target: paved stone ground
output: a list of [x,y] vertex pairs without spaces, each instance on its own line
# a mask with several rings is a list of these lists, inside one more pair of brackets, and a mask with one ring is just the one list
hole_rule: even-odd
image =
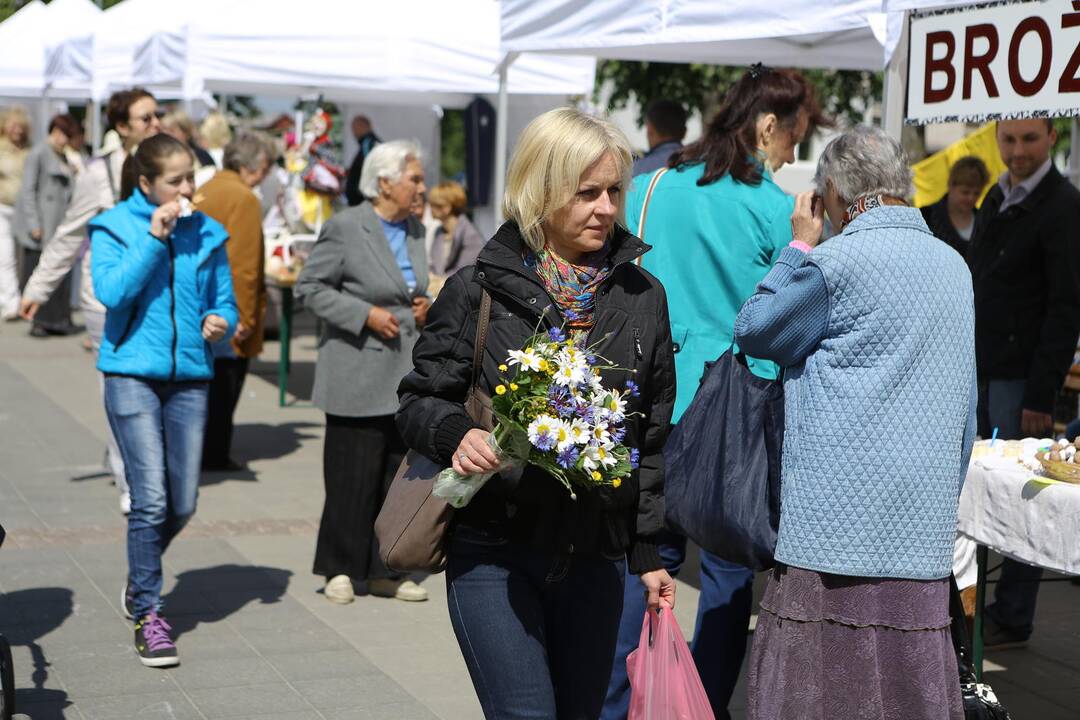
[[[165,556],[167,613],[178,636],[183,665],[171,670],[144,669],[133,654],[131,627],[118,608],[125,571],[124,526],[115,491],[101,467],[105,423],[90,355],[80,348],[81,338],[32,340],[20,324],[0,326],[0,520],[10,535],[0,554],[0,629],[13,644],[20,716],[43,720],[58,718],[228,718],[356,720],[472,720],[482,717],[448,622],[441,576],[421,580],[433,599],[418,605],[364,596],[345,608],[324,601],[310,567],[323,494],[321,477],[322,415],[308,405],[279,408],[274,384],[277,345],[273,342],[249,379],[238,411],[235,454],[251,468],[242,474],[210,474],[203,477],[198,514]],[[1043,588],[1037,633],[1027,650],[996,654],[989,678],[1017,719],[1060,720],[1080,718],[1080,625],[1076,613],[1080,587],[1054,582]],[[294,342],[293,392],[307,399],[315,354],[310,330]],[[692,631],[698,591],[680,582],[677,614],[685,631]],[[732,705],[734,717],[742,718],[746,694],[741,683]],[[691,562],[684,577],[697,574]]]

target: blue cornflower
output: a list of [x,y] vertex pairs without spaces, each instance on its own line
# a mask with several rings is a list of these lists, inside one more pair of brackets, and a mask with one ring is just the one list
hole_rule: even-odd
[[632,380],[627,380],[625,386],[630,395],[635,398],[640,396],[640,389],[638,384]]
[[638,449],[632,448],[629,453],[629,461],[631,468],[638,469],[640,465],[640,453]]
[[543,432],[538,435],[532,444],[538,449],[543,452],[546,452],[552,449],[557,443],[555,435],[549,432]]
[[558,454],[557,458],[557,462],[559,466],[565,469],[570,469],[575,466],[580,454],[578,449],[574,446],[570,446]]
[[581,319],[580,314],[570,308],[565,311],[565,316],[566,320],[572,322]]
[[610,432],[612,441],[617,444],[622,443],[626,435],[626,428],[622,425],[618,425],[611,429]]
[[548,330],[548,336],[551,342],[560,343],[566,341],[566,336],[562,329],[554,327]]

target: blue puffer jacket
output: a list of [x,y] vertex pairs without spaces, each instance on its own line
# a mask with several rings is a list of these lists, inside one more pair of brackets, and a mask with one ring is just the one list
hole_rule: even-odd
[[179,381],[208,380],[213,377],[213,356],[210,344],[203,339],[201,329],[206,315],[217,314],[228,322],[227,338],[233,334],[238,316],[225,246],[227,235],[222,225],[200,212],[179,219],[171,236],[164,242],[149,234],[150,218],[156,207],[137,188],[131,197],[93,219],[89,224],[92,247],[92,275],[95,294],[108,311],[97,367],[100,371],[157,380]]

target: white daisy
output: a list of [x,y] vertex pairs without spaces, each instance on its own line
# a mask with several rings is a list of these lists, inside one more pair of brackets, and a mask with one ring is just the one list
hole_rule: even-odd
[[557,424],[554,431],[557,452],[561,452],[576,444],[576,439],[572,429],[572,425],[562,420],[557,420]]
[[508,364],[511,366],[518,364],[524,368],[535,372],[540,370],[542,358],[530,347],[523,351],[515,350],[509,351],[509,359]]
[[574,443],[578,445],[585,445],[591,440],[591,430],[588,424],[582,420],[577,419],[568,424],[568,429],[572,438]]
[[584,380],[584,373],[578,366],[571,364],[560,364],[552,379],[558,385],[570,387],[575,387]]

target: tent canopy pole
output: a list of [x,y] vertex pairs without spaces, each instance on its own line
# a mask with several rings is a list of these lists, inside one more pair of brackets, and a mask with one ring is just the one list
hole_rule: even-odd
[[508,137],[508,73],[510,65],[517,59],[519,53],[513,52],[507,54],[498,67],[499,79],[499,89],[497,102],[494,176],[494,198],[496,225],[501,225],[505,219],[502,214],[502,203],[505,190],[505,180],[507,161]]
[[896,48],[885,69],[882,108],[882,128],[890,136],[900,142],[904,119],[908,77],[908,64],[910,48],[909,15],[908,11],[904,11],[901,35]]

